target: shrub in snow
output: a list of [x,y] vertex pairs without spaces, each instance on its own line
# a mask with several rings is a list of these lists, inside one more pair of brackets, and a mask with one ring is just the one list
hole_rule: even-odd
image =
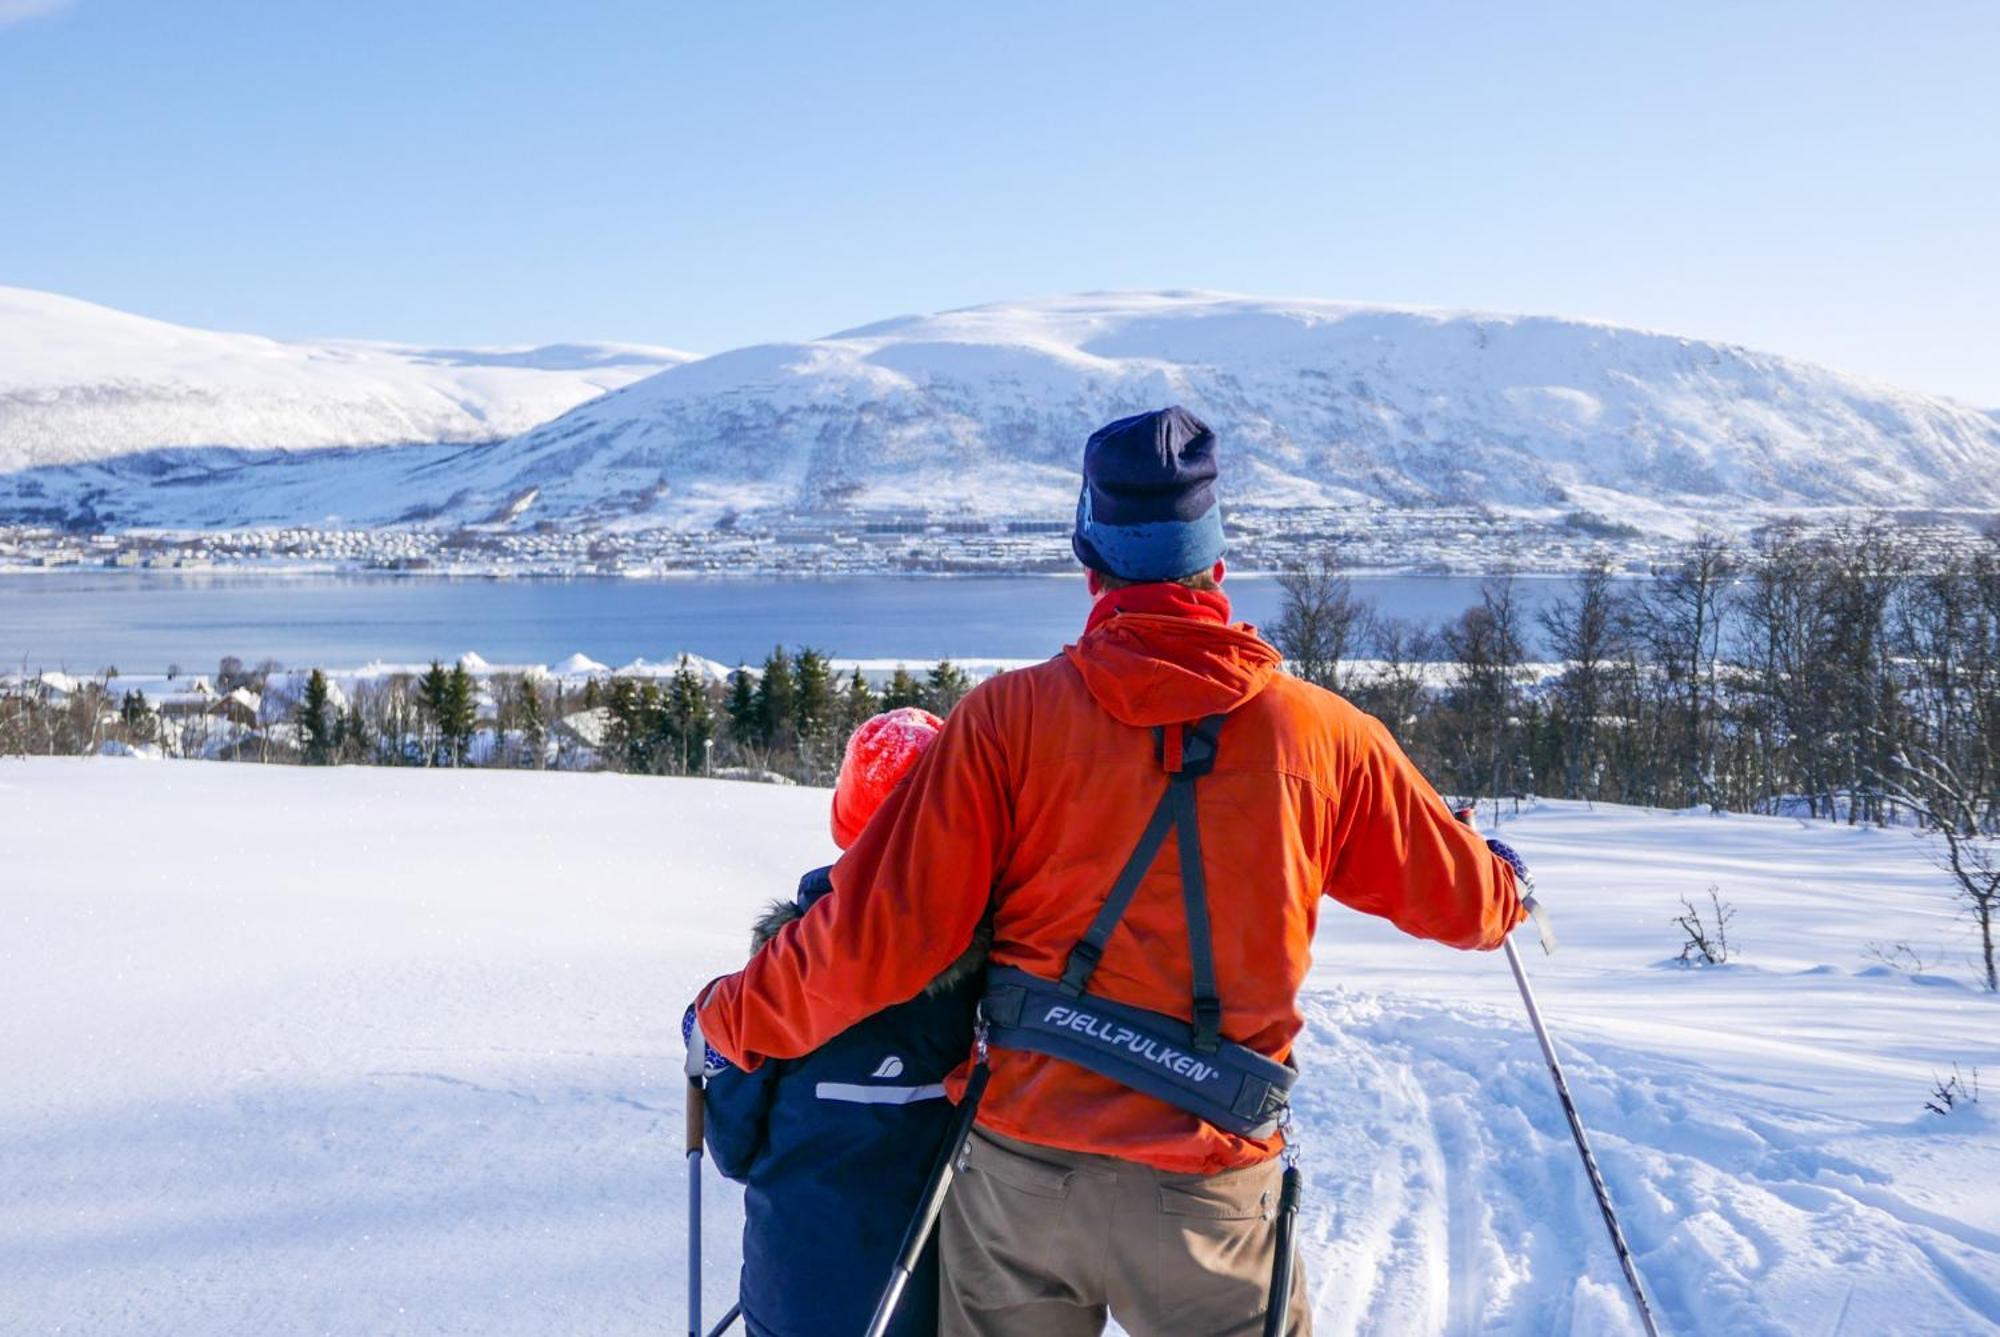
[[1872,941],[1864,946],[1864,955],[1896,971],[1910,975],[1921,975],[1932,966],[1938,964],[1937,960],[1927,960],[1907,942],[1897,942],[1891,945]]
[[1973,1069],[1969,1080],[1960,1072],[1958,1064],[1954,1063],[1952,1075],[1948,1078],[1942,1078],[1935,1074],[1931,1097],[1923,1103],[1926,1110],[1941,1117],[1947,1116],[1960,1107],[1979,1104],[1979,1073],[1977,1067]]
[[1718,965],[1726,963],[1732,950],[1726,936],[1726,926],[1735,916],[1735,906],[1719,901],[1719,889],[1712,885],[1708,892],[1712,907],[1708,915],[1685,897],[1680,898],[1684,912],[1670,921],[1680,928],[1685,936],[1678,959],[1683,966],[1702,965]]

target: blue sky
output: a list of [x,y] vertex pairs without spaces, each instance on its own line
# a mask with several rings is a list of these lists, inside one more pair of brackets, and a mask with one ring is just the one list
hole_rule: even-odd
[[653,0],[274,3],[270,0],[0,0],[0,282],[57,291],[179,322],[287,336],[334,334],[459,343],[625,338],[711,351],[761,339],[807,337],[905,312],[1099,288],[1188,287],[1585,315],[1741,342],[2000,407],[2000,3],[1127,4],[674,4]]

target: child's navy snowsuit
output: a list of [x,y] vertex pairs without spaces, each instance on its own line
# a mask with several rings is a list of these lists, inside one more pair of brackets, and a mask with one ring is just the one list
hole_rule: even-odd
[[[746,1185],[740,1301],[751,1337],[847,1337],[864,1333],[954,1113],[941,1081],[969,1055],[979,979],[975,970],[943,991],[931,991],[870,1016],[803,1058],[767,1062],[748,1074],[729,1066],[707,1078],[708,1143],[720,1172]],[[938,1329],[935,1237],[903,1297],[892,1333],[899,1337],[928,1337]],[[802,878],[797,901],[803,910],[832,889],[826,868]]]

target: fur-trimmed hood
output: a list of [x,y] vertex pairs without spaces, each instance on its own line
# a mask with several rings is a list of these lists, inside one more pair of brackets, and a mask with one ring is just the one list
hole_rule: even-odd
[[[751,954],[755,955],[786,925],[802,917],[819,899],[832,891],[829,866],[805,873],[793,900],[771,900],[752,927]],[[990,912],[978,925],[972,942],[964,953],[926,986],[925,995],[937,995],[956,987],[985,968],[994,932]]]

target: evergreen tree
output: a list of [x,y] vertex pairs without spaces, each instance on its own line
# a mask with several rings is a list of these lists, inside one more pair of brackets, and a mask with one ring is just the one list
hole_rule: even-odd
[[423,748],[427,766],[441,764],[442,741],[451,690],[451,675],[434,659],[418,683],[418,694],[426,726]]
[[468,765],[470,744],[477,722],[476,683],[460,660],[448,676],[439,728],[450,750],[454,766]]
[[803,648],[795,655],[793,663],[795,691],[794,715],[798,731],[802,736],[815,735],[833,724],[836,711],[836,693],[830,662],[823,653],[809,648]]
[[900,665],[895,670],[889,683],[881,694],[880,707],[885,711],[906,707],[922,706],[925,699],[923,688],[908,672],[906,668]]
[[853,670],[842,694],[839,715],[841,727],[840,732],[843,738],[878,711],[878,699],[865,680],[858,666]]
[[344,761],[370,765],[376,761],[369,724],[357,692],[357,698],[351,702],[341,717],[339,731],[339,754]]
[[678,763],[678,738],[666,706],[665,696],[657,682],[649,680],[640,686],[638,700],[638,723],[642,740],[642,751],[633,770],[647,774],[668,774]]
[[920,704],[942,718],[968,693],[972,685],[970,679],[963,671],[946,659],[939,662],[928,672]]
[[547,732],[546,721],[539,684],[531,678],[522,680],[518,712],[518,721],[522,749],[530,768],[539,769],[544,765]]
[[794,742],[796,722],[795,716],[796,690],[789,660],[782,647],[777,646],[765,662],[756,695],[756,718],[757,742],[770,751],[787,751]]
[[630,773],[643,773],[646,769],[649,730],[639,685],[630,679],[614,678],[603,698],[603,706],[609,718],[603,734],[605,761],[616,769]]
[[586,678],[582,693],[582,708],[587,711],[597,709],[602,703],[602,694],[597,678]]
[[141,742],[153,742],[153,723],[150,707],[142,691],[134,690],[124,693],[120,706],[121,720],[133,740]]
[[671,724],[671,732],[678,744],[680,769],[683,774],[693,773],[705,764],[707,747],[713,736],[714,718],[704,685],[689,659],[683,655],[670,682],[665,712]]
[[758,717],[756,693],[752,675],[746,666],[740,665],[731,675],[723,709],[729,721],[731,738],[740,746],[751,746],[757,742]]
[[330,706],[328,683],[323,672],[316,667],[310,674],[296,716],[301,732],[304,762],[309,765],[327,765],[333,760],[335,721]]

